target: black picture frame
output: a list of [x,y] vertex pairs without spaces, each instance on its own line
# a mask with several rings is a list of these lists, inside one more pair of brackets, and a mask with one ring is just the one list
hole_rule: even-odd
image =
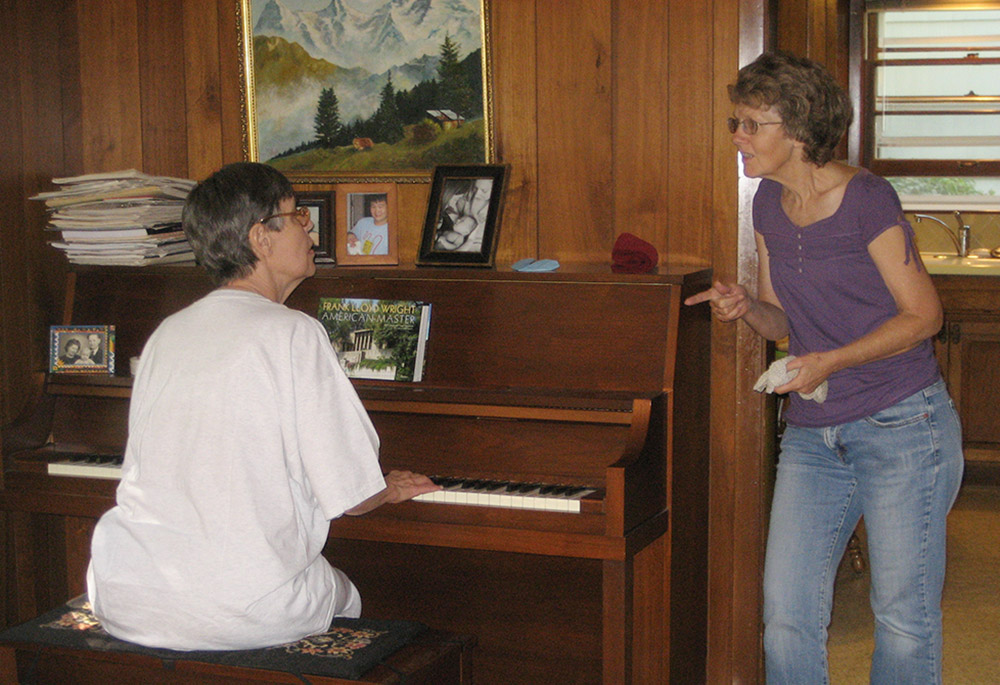
[[[115,366],[115,328],[112,324],[98,326],[50,326],[50,357],[49,372],[56,374],[113,374]],[[95,347],[91,341],[95,335],[99,344]]]
[[[450,165],[435,167],[419,254],[416,261],[418,266],[453,266],[490,267],[494,265],[507,173],[506,165]],[[481,193],[488,193],[485,207]]]
[[314,262],[319,263],[331,264],[335,263],[334,234],[335,229],[334,210],[335,201],[333,192],[296,192],[297,205],[309,208],[314,226],[310,234],[314,244]]

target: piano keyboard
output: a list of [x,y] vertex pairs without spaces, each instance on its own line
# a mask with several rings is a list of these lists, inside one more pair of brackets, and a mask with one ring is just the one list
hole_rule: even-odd
[[123,459],[122,455],[106,455],[85,454],[49,463],[47,469],[49,475],[59,476],[82,477],[110,479],[120,479],[121,467]]
[[416,496],[413,501],[465,505],[580,513],[582,499],[598,491],[589,487],[479,479],[438,476],[432,476],[431,480],[441,486],[441,490]]
[[[430,479],[441,486],[441,490],[416,496],[414,501],[450,504],[577,513],[581,512],[581,500],[598,491],[594,488],[551,484],[435,476]],[[121,455],[96,455],[88,454],[49,463],[47,467],[49,475],[109,479],[120,479],[122,460]]]

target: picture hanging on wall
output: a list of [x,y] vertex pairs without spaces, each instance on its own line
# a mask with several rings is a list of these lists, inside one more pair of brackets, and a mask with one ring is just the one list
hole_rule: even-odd
[[316,0],[239,0],[242,105],[245,125],[245,158],[275,166],[295,182],[331,180],[370,182],[377,180],[426,181],[435,163],[491,163],[494,159],[491,92],[489,0],[452,0],[448,3],[428,3],[424,0],[396,0],[390,4],[360,0],[340,16],[324,11]]

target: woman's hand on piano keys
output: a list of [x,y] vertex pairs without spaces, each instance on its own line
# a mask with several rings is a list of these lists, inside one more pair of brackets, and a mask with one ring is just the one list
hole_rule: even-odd
[[439,490],[440,486],[436,484],[427,476],[407,471],[400,471],[392,470],[385,477],[387,485],[386,489],[387,497],[383,503],[396,503],[408,500],[418,495]]
[[345,513],[349,515],[360,515],[371,511],[383,504],[397,503],[409,500],[419,495],[439,490],[440,486],[431,481],[427,476],[407,471],[392,470],[385,476],[386,488]]

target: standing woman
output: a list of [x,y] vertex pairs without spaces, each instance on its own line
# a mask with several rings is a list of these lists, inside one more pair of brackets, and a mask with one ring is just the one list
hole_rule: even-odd
[[[764,607],[766,671],[768,685],[828,683],[827,634],[836,569],[859,518],[865,519],[871,570],[871,602],[876,624],[871,683],[941,683],[942,632],[940,602],[945,570],[946,517],[959,490],[963,466],[959,421],[933,354],[931,338],[942,325],[941,302],[914,246],[914,237],[894,190],[884,178],[831,159],[853,115],[848,97],[821,64],[782,53],[766,53],[741,70],[729,96],[735,108],[728,124],[747,176],[761,179],[753,204],[759,268],[756,299],[740,284],[716,282],[711,289],[687,299],[687,304],[709,301],[714,316],[723,322],[741,319],[769,341],[789,336],[790,370],[798,374],[774,391],[791,394],[778,465],[765,562]],[[827,380],[828,398],[821,403],[803,398]]]

